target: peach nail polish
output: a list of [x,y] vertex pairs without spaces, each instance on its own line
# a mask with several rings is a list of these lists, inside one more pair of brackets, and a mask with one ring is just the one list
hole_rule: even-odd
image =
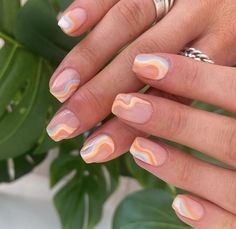
[[119,94],[116,98],[113,104],[112,109],[113,114],[127,121],[131,121],[135,123],[142,124],[147,122],[150,118],[153,112],[153,109],[151,103],[138,97],[128,94]]
[[159,80],[163,79],[166,75],[169,69],[169,63],[167,60],[162,57],[156,55],[148,54],[140,54],[142,55],[138,55],[135,59],[133,67],[133,71],[142,77],[153,80]]
[[164,148],[153,142],[147,139],[139,137],[137,137],[133,143],[130,149],[130,153],[136,158],[150,165],[155,166],[157,167],[163,165],[167,158],[167,152]]
[[73,69],[65,69],[64,71],[60,73],[52,83],[50,83],[50,91],[52,95],[56,97],[59,101],[63,103],[64,102],[70,97],[74,94],[75,91],[79,88],[80,82],[80,77],[78,73],[78,72]]
[[92,139],[82,148],[80,153],[83,159],[86,163],[92,163],[97,162],[97,163],[101,162],[107,158],[112,154],[114,153],[115,149],[115,145],[112,138],[110,136],[103,134],[102,134]]
[[75,32],[77,30],[83,25],[87,18],[87,14],[85,10],[81,8],[76,8],[70,11],[69,11],[62,16],[58,23],[58,24],[61,28],[66,34],[71,34]]
[[178,195],[175,199],[172,205],[173,209],[179,214],[182,216],[195,221],[199,220],[203,217],[204,213],[204,210],[202,205],[196,201],[192,199],[187,196],[183,195]]
[[52,119],[47,128],[47,132],[50,137],[55,141],[60,141],[64,139],[66,139],[78,129],[80,124],[78,119],[75,115],[74,113],[69,110],[66,109],[55,115],[56,116]]

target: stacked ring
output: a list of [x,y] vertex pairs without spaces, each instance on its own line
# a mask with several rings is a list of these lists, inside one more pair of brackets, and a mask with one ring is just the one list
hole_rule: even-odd
[[156,10],[157,15],[156,22],[160,21],[171,9],[174,3],[174,0],[153,0]]
[[210,59],[207,55],[201,52],[201,51],[194,48],[185,48],[179,52],[179,56],[180,55],[191,58],[197,61],[200,61],[212,64],[214,64],[214,61]]

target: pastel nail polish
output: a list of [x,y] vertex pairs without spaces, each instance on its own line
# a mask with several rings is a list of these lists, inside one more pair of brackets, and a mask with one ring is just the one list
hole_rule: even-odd
[[165,59],[162,57],[156,55],[148,54],[141,54],[137,56],[136,57],[133,66],[133,71],[140,76],[148,79],[155,80],[159,80],[163,79],[166,75],[169,69],[169,62]]
[[62,16],[58,23],[58,24],[61,28],[66,34],[71,34],[75,32],[77,30],[83,25],[87,18],[87,14],[85,10],[81,8],[76,8],[70,11],[69,11]]
[[127,121],[131,121],[135,123],[142,124],[147,122],[150,118],[153,112],[153,109],[151,103],[138,97],[128,94],[119,94],[116,98],[113,104],[112,109],[113,114]]
[[56,116],[52,119],[47,128],[47,132],[50,137],[55,141],[57,142],[67,138],[76,131],[79,127],[80,123],[78,119],[75,115],[74,113],[69,110],[66,109],[55,115]]
[[52,83],[50,83],[50,91],[52,95],[56,97],[59,101],[63,103],[64,102],[70,97],[74,94],[75,91],[79,88],[80,82],[80,77],[78,73],[78,72],[73,69],[65,69],[64,71],[60,73]]
[[176,212],[182,216],[195,221],[199,220],[203,217],[204,213],[204,210],[202,205],[196,201],[186,196],[182,195],[178,195],[175,199],[172,205],[173,208]]
[[143,138],[137,137],[133,143],[130,149],[130,153],[136,158],[150,165],[158,167],[165,163],[165,162],[167,158],[167,151],[162,147],[157,144],[147,139]]
[[86,163],[92,163],[96,162],[98,163],[103,161],[107,158],[112,154],[114,153],[115,149],[115,145],[113,140],[110,136],[103,134],[102,134],[92,139],[82,148],[80,153],[83,159]]

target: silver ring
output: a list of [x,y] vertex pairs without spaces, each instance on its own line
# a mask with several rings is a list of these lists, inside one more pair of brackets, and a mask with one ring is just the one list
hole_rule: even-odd
[[191,58],[197,61],[205,62],[207,63],[214,64],[215,62],[209,58],[206,54],[202,53],[201,51],[194,48],[186,48],[188,47],[185,48],[179,52],[179,56],[180,55]]
[[174,0],[153,0],[156,10],[156,22],[160,21],[171,9],[174,3]]

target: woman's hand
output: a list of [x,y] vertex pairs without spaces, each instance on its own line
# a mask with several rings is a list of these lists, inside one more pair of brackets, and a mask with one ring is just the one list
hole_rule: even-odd
[[[160,22],[150,28],[155,20],[156,16],[153,0],[76,0],[66,11],[59,24],[69,34],[75,36],[96,25],[86,38],[71,51],[58,68],[52,77],[50,84],[50,91],[62,102],[68,100],[57,113],[48,127],[48,133],[56,141],[76,136],[94,126],[106,117],[110,112],[112,103],[115,97],[119,93],[135,92],[142,88],[144,84],[137,80],[131,69],[133,60],[138,53],[158,51],[176,53],[186,46],[191,46],[201,50],[217,63],[229,65],[233,63],[236,58],[235,27],[235,18],[236,4],[235,0],[176,0],[173,8]],[[115,118],[106,124],[101,131],[107,133],[116,130],[118,135],[126,136],[126,140],[114,137],[118,146],[125,141],[130,144],[140,132],[122,126]],[[98,72],[118,51],[126,47],[111,63],[100,72]],[[67,18],[75,18],[73,27],[68,31],[66,22]],[[122,154],[128,148],[120,148],[114,156]]]
[[[133,143],[130,150],[138,165],[167,182],[193,193],[200,197],[185,195],[177,196],[173,204],[174,209],[183,221],[197,229],[231,229],[236,228],[236,171],[213,165],[164,144],[139,137]],[[200,110],[160,97],[133,93],[134,94],[121,94],[117,96],[113,104],[112,111],[120,120],[131,127],[154,136],[161,137],[190,147],[233,167],[236,167],[236,119]],[[212,104],[232,112],[236,114],[236,69],[232,68],[202,63],[184,57],[166,54],[154,55],[141,55],[137,57],[133,68],[141,81],[155,88],[193,99]],[[83,154],[84,158],[90,160],[100,149],[100,154],[107,155],[114,153],[117,147],[125,147],[112,144],[111,137],[108,142],[104,137],[97,147],[90,147]]]

